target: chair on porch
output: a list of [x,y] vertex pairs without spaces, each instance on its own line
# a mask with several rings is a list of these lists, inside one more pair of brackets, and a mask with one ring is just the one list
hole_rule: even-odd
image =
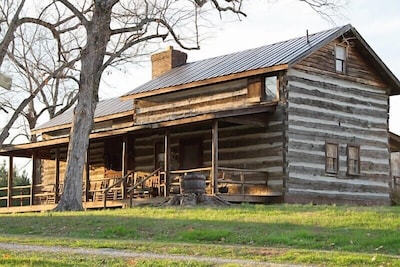
[[133,184],[137,186],[133,189],[133,197],[142,197],[140,198],[146,197],[150,197],[153,189],[152,181],[151,183],[150,179],[145,180],[146,178],[150,173],[147,172],[137,171],[134,174],[133,179],[134,183]]
[[90,181],[89,195],[88,199],[92,201],[92,202],[101,201],[103,197],[104,183],[102,180],[97,180],[93,181]]
[[55,204],[56,199],[55,196],[56,193],[54,184],[41,184],[36,186],[40,188],[40,192],[36,193],[35,196],[38,200],[40,204]]

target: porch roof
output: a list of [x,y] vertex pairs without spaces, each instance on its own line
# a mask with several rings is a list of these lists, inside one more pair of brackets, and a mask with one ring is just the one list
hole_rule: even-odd
[[392,132],[389,132],[389,137],[390,151],[393,152],[400,152],[400,136]]
[[[94,116],[95,122],[110,119],[110,116],[115,115],[115,117],[119,117],[128,115],[133,112],[133,102],[130,100],[124,100],[120,98],[113,98],[109,99],[103,100],[97,104]],[[55,127],[59,128],[62,126],[69,127],[72,122],[74,114],[73,113],[73,107],[65,112],[57,116],[43,124],[36,127],[32,130],[32,133],[42,132],[45,128],[47,132],[48,131]]]
[[[278,103],[271,102],[258,106],[239,109],[222,111],[199,115],[192,117],[163,122],[154,123],[150,124],[133,126],[119,129],[94,132],[90,134],[90,140],[120,136],[129,133],[140,133],[140,132],[156,130],[163,128],[180,126],[182,125],[207,121],[211,121],[217,119],[223,119],[233,117],[247,116],[254,114],[274,112]],[[3,145],[0,151],[0,156],[27,157],[31,157],[35,154],[40,158],[50,158],[50,149],[62,146],[67,146],[69,142],[69,136],[65,136],[58,138],[31,143],[18,144],[12,145]],[[260,123],[257,120],[247,119],[245,120],[238,120],[242,123],[246,123],[256,125]]]

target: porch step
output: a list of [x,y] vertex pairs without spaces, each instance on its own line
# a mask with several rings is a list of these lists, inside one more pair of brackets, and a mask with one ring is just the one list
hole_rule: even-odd
[[[124,208],[128,206],[125,200],[108,200],[106,206],[107,204],[106,208]],[[104,208],[104,202],[102,201],[96,201],[94,202],[87,202],[83,203],[84,210],[85,209],[100,209]]]
[[[150,198],[133,198],[132,201],[132,207],[136,206],[159,205],[166,202],[168,198],[164,197],[152,197]],[[129,199],[123,201],[126,203],[127,207],[129,207]]]

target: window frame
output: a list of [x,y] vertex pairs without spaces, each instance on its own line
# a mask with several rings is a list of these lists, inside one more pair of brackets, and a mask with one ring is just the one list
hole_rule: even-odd
[[[266,101],[278,101],[279,99],[279,77],[276,73],[275,75],[268,76],[264,76],[263,79],[262,87],[263,91],[262,93],[263,95],[263,100]],[[275,78],[275,86],[276,84],[275,90],[275,94],[274,98],[269,98],[269,96],[266,91],[268,87],[266,85],[266,80],[271,78]],[[271,91],[270,89],[269,91]]]
[[[335,69],[336,73],[345,74],[347,73],[347,66],[348,56],[347,46],[337,44],[336,46],[335,44]],[[338,54],[339,54],[338,51],[339,48],[343,48],[344,50],[344,54],[343,58],[340,58]],[[338,69],[338,64],[340,64],[340,69]]]
[[[359,176],[361,173],[360,166],[360,145],[356,144],[347,144],[347,150],[346,148],[347,158],[347,175],[352,176]],[[357,150],[357,158],[355,159],[350,159],[350,148],[356,148]],[[351,166],[356,166],[357,170],[358,171],[354,172],[350,165],[351,161],[355,161],[357,163]]]
[[[325,141],[325,172],[328,174],[337,175],[339,172],[339,144],[336,142],[327,141],[326,143]],[[336,147],[336,158],[330,157],[328,157],[328,146],[330,146],[331,145]],[[334,159],[332,163],[333,165],[333,169],[329,168],[328,159],[330,159],[330,158]]]

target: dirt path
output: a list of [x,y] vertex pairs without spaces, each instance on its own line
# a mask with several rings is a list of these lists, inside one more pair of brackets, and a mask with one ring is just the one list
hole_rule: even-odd
[[194,256],[167,254],[161,254],[141,252],[135,252],[123,250],[109,249],[78,248],[73,248],[57,246],[50,247],[48,246],[30,245],[7,243],[0,243],[0,249],[22,252],[26,251],[48,253],[69,253],[85,255],[105,256],[119,258],[117,257],[130,258],[155,259],[163,259],[187,261],[194,261],[210,263],[215,265],[226,264],[237,264],[241,266],[259,266],[282,267],[295,267],[296,265],[275,264],[271,263],[237,259],[229,259],[214,257]]

